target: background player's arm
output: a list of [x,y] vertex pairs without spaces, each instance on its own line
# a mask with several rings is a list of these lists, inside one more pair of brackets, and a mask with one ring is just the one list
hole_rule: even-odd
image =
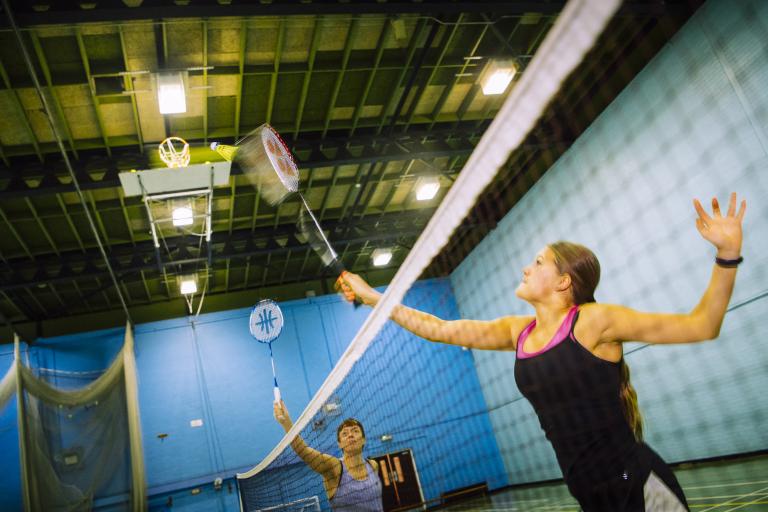
[[[313,470],[328,478],[338,473],[340,466],[340,462],[337,458],[314,449],[308,446],[300,435],[296,435],[291,442],[291,447],[300,458]],[[273,406],[275,418],[287,433],[293,425],[293,423],[283,401],[278,402],[274,402]]]
[[[505,316],[491,321],[465,320],[444,320],[430,314],[398,304],[392,311],[391,319],[409,331],[427,340],[482,350],[515,350],[517,338],[524,326],[531,321],[532,317]],[[342,276],[347,286],[344,291],[346,299],[351,300],[357,298],[366,305],[374,306],[382,295],[372,288],[358,275],[346,272]]]

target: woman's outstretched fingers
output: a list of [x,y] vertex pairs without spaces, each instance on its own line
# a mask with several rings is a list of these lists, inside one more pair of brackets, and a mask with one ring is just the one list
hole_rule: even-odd
[[694,207],[698,215],[700,220],[706,225],[707,222],[711,220],[711,218],[706,212],[698,199],[694,199],[693,204],[694,202]]
[[742,222],[745,214],[746,208],[746,200],[742,200],[741,203],[737,217],[740,222]]
[[722,216],[721,215],[719,204],[719,203],[716,197],[713,197],[712,202],[712,208],[713,216],[718,217]]

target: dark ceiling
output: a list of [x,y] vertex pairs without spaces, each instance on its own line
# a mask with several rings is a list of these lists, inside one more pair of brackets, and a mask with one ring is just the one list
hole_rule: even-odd
[[[301,171],[301,189],[348,268],[366,274],[374,284],[385,284],[394,274],[507,96],[483,96],[478,76],[490,58],[514,58],[522,74],[562,8],[562,2],[262,0],[258,2],[179,0],[13,1],[9,4],[86,201],[84,206],[75,190],[6,13],[0,16],[0,315],[27,339],[113,326],[126,322],[119,295],[123,295],[135,323],[184,315],[189,310],[177,287],[177,276],[197,272],[207,284],[202,312],[247,306],[264,296],[284,300],[331,292],[333,279],[312,250],[295,237],[299,198],[290,199],[276,208],[263,201],[235,167],[229,185],[214,189],[211,243],[185,231],[164,228],[160,251],[152,243],[149,218],[141,197],[126,197],[117,176],[120,171],[161,167],[156,145],[167,136],[179,136],[190,142],[193,164],[219,159],[207,147],[211,141],[231,143],[266,121],[276,128],[294,152]],[[514,152],[469,217],[425,275],[446,275],[555,161],[692,14],[699,2],[644,1],[625,4],[587,59],[570,78],[526,141]],[[152,74],[165,69],[187,72],[187,113],[162,116],[159,112]],[[419,176],[439,176],[441,188],[434,200],[416,201],[414,190]],[[89,209],[120,286],[118,295],[83,208]],[[369,259],[374,248],[393,247],[395,256],[387,267],[374,270]],[[8,326],[0,341],[11,341]]]

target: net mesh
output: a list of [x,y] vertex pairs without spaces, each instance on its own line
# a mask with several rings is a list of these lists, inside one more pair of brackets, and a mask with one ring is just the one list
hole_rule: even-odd
[[[498,505],[512,505],[521,510],[575,509],[593,498],[573,495],[562,481],[565,472],[542,428],[547,421],[518,388],[514,376],[517,359],[513,351],[469,350],[447,344],[429,343],[388,319],[399,303],[444,319],[489,320],[509,315],[532,319],[531,305],[513,297],[523,271],[542,247],[564,238],[591,248],[601,261],[602,277],[597,302],[625,304],[640,311],[687,313],[698,303],[713,271],[714,248],[696,232],[690,199],[719,197],[725,213],[729,191],[747,195],[751,209],[745,218],[743,256],[752,263],[742,267],[717,342],[662,346],[626,342],[622,348],[644,420],[646,443],[670,463],[764,453],[767,447],[761,425],[768,411],[758,391],[766,385],[766,351],[753,348],[768,287],[764,254],[753,234],[768,212],[755,198],[768,191],[765,169],[768,158],[768,97],[763,86],[768,70],[768,8],[764,2],[706,2],[638,76],[623,76],[620,63],[600,62],[615,67],[616,82],[623,91],[616,98],[590,97],[595,85],[588,72],[579,74],[581,82],[564,81],[574,68],[596,65],[583,57],[594,44],[606,44],[602,28],[617,6],[606,2],[571,2],[563,11],[423,233],[325,383],[269,456],[238,479],[243,510],[278,509],[316,495],[322,510],[386,510],[453,504],[477,494],[494,493],[458,509],[479,510]],[[738,491],[750,481],[748,471],[722,463],[715,469],[725,483],[712,483],[707,475],[676,466],[677,478],[690,506],[713,504],[700,489],[719,488],[733,506],[764,506],[764,490]],[[350,417],[364,425],[363,459],[374,460],[381,494],[354,483],[372,477],[366,462],[359,467],[337,430]],[[625,469],[615,476],[636,486],[627,496],[640,496],[660,509],[674,510],[682,500],[665,483],[658,487],[646,473],[640,482]],[[658,27],[636,27],[613,18],[613,40],[649,37]],[[558,366],[541,378],[573,382],[572,394],[583,393],[587,384]],[[587,403],[574,408],[568,424],[594,420]],[[557,109],[567,112],[560,124],[552,117]],[[325,453],[336,461],[320,468]],[[448,278],[426,279],[447,269]],[[536,144],[549,146],[543,157]]]
[[15,362],[10,371],[17,372],[18,415],[24,502],[25,510],[59,510],[82,511],[98,509],[121,510],[143,510],[145,506],[144,476],[136,393],[136,385],[132,335],[128,332],[124,347],[107,370],[79,372],[54,370],[43,368],[29,368],[21,363],[18,346],[15,352]]

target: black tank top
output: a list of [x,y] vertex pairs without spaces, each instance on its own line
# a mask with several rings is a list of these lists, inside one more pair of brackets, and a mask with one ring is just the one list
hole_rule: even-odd
[[620,364],[600,359],[577,342],[573,334],[573,328],[578,318],[578,309],[575,305],[570,311],[552,340],[541,350],[532,354],[525,352],[524,346],[527,336],[535,326],[535,320],[525,328],[518,338],[517,357],[514,370],[516,384],[522,393],[532,404],[547,438],[551,442],[564,477],[569,487],[585,485],[615,477],[625,471],[629,461],[636,458],[639,444],[624,416],[620,396]]

